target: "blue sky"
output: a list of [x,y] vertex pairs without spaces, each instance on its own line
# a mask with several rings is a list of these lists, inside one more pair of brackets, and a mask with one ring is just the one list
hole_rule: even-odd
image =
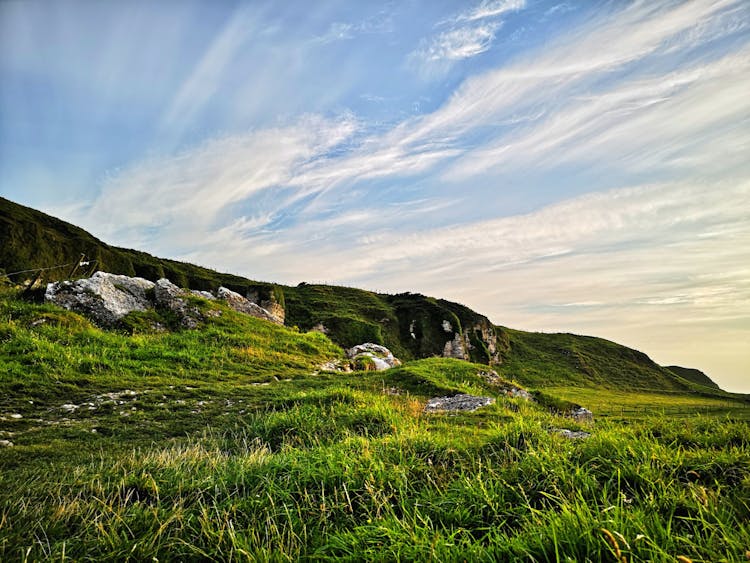
[[108,242],[262,279],[292,284],[319,281],[390,292],[416,291],[464,302],[500,324],[522,329],[596,334],[643,350],[659,362],[701,368],[726,388],[750,393],[750,4],[743,0],[592,2],[521,0],[365,2],[122,2],[10,0],[0,3],[0,195],[75,222]]

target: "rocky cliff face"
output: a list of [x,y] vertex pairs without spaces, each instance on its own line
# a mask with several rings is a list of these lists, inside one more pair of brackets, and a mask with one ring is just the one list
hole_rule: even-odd
[[389,298],[398,318],[401,329],[401,343],[416,357],[442,356],[488,364],[498,364],[503,360],[498,350],[498,339],[492,323],[485,317],[460,304],[431,298],[417,294],[401,294]]

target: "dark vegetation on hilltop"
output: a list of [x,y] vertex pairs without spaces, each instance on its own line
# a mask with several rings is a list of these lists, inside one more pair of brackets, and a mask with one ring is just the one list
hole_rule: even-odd
[[[250,291],[258,291],[263,299],[275,298],[283,307],[284,301],[283,291],[275,284],[254,281],[243,277],[216,271],[187,263],[155,257],[147,253],[108,245],[82,229],[59,219],[0,197],[0,274],[39,268],[50,268],[64,264],[75,264],[84,254],[87,260],[93,262],[88,271],[100,270],[112,273],[140,277],[153,281],[165,277],[178,286],[201,290],[215,290],[222,285],[234,291],[244,294]],[[44,281],[66,280],[72,266],[49,270],[44,273]],[[15,282],[34,277],[31,272],[10,277]],[[83,269],[76,274],[84,275]]]

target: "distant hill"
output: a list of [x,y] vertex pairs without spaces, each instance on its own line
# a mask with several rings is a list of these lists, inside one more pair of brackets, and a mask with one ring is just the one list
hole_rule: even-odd
[[719,386],[703,372],[697,369],[681,367],[679,366],[664,366],[669,370],[682,378],[697,384],[710,388],[719,389]]
[[507,341],[508,350],[498,371],[507,378],[515,379],[528,385],[540,387],[557,386],[605,387],[632,390],[645,390],[656,389],[672,391],[690,391],[691,387],[671,371],[658,365],[644,353],[601,338],[568,334],[531,333],[498,326],[500,337]]
[[74,225],[0,197],[0,274],[6,273],[15,284],[35,277],[35,272],[15,273],[40,268],[54,268],[45,271],[43,281],[65,279],[82,254],[95,263],[76,272],[77,277],[90,275],[95,269],[153,280],[166,277],[179,286],[212,291],[222,285],[242,294],[279,305],[285,309],[287,326],[297,326],[301,331],[320,330],[341,346],[348,347],[364,342],[384,344],[403,360],[440,356],[455,357],[492,365],[504,376],[530,386],[577,386],[691,392],[717,386],[698,370],[689,370],[689,376],[657,365],[644,353],[598,338],[568,334],[530,333],[492,325],[488,318],[460,304],[413,293],[386,295],[353,288],[302,283],[295,287],[256,281],[178,261],[158,258],[144,252],[111,246]]

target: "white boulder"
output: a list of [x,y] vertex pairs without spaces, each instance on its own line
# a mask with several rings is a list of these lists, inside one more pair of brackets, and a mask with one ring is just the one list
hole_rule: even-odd
[[354,346],[346,351],[347,356],[355,366],[363,360],[372,362],[375,370],[380,371],[401,365],[401,361],[395,357],[389,349],[383,346],[372,343],[365,343]]
[[155,288],[155,283],[142,278],[119,275],[98,271],[91,278],[69,281],[49,283],[45,293],[45,300],[85,315],[101,326],[112,327],[123,317],[133,311],[144,311],[152,306],[146,292]]

